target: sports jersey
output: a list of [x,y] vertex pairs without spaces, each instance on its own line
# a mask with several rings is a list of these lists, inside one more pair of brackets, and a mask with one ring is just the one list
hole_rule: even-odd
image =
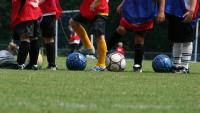
[[40,5],[40,7],[43,13],[56,13],[56,17],[59,17],[62,12],[62,9],[60,5],[59,0],[46,0],[45,2]]
[[18,24],[22,22],[32,20],[36,20],[43,15],[42,14],[42,13],[38,5],[39,4],[39,0],[12,0],[12,7],[11,22],[11,27],[13,28]]
[[153,20],[154,17],[156,13],[157,7],[157,6],[156,2],[152,2],[155,0],[124,0],[124,2],[122,6],[122,15],[128,22],[136,24],[140,24],[148,21]]
[[90,6],[93,2],[95,0],[83,0],[80,7],[80,12],[82,16],[89,20],[91,20],[97,15],[103,15],[108,16],[109,11],[108,0],[100,0],[100,2],[98,6],[96,8],[94,12],[90,10]]
[[[188,10],[190,9],[190,0],[166,0],[166,5],[165,12],[172,15],[182,18],[183,18],[183,16],[187,11]],[[194,20],[196,16],[198,11],[199,5],[197,1],[193,17]]]

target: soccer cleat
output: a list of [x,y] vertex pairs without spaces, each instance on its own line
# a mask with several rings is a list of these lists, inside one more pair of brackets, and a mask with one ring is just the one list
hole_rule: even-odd
[[41,68],[37,65],[31,65],[27,64],[29,65],[25,66],[25,69],[30,70],[39,70]]
[[138,64],[135,64],[133,67],[133,71],[136,72],[142,72],[142,66]]
[[85,48],[83,47],[79,50],[82,54],[87,55],[94,55],[95,54],[95,50],[94,47],[90,48]]
[[172,72],[175,73],[179,73],[188,74],[189,73],[189,69],[183,66],[172,66]]
[[16,67],[16,69],[21,70],[23,70],[25,68],[25,64],[20,64],[22,65],[17,64]]
[[96,66],[92,68],[92,71],[97,72],[105,71],[106,68],[104,67],[98,66]]
[[182,66],[181,72],[185,74],[191,73],[189,71],[189,68],[183,67]]
[[49,70],[56,71],[57,70],[57,66],[55,65],[48,65],[47,69]]

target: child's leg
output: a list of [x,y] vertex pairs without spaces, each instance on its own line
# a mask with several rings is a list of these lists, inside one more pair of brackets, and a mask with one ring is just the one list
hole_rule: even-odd
[[106,54],[107,48],[106,44],[105,37],[106,36],[102,35],[97,38],[97,43],[98,57],[98,63],[95,65],[102,67],[106,67],[105,60],[106,62]]
[[173,44],[172,55],[172,61],[174,66],[177,67],[181,65],[182,49],[182,43],[175,43]]
[[191,42],[185,42],[187,43],[183,43],[182,48],[182,60],[181,65],[186,68],[188,69],[189,68],[189,64],[191,60],[192,53],[193,49],[193,43]]
[[28,37],[24,35],[22,35],[21,37],[20,35],[20,40],[21,42],[19,46],[19,49],[17,57],[17,61],[18,65],[24,65],[25,63],[26,58],[28,54],[30,47],[30,42],[29,37]]
[[138,32],[137,34],[136,32],[134,43],[134,49],[135,53],[134,58],[134,64],[137,64],[141,66],[142,68],[142,63],[144,52],[144,42],[145,34],[147,33],[143,32]]
[[80,37],[84,47],[89,49],[93,49],[93,46],[89,38],[87,33],[84,28],[81,24],[77,22],[72,19],[71,18],[70,23],[71,26],[74,30]]
[[126,33],[126,29],[122,26],[120,26],[122,25],[118,26],[118,28],[113,32],[111,36],[107,41],[107,48],[109,52],[111,49],[112,48],[119,42],[122,36]]

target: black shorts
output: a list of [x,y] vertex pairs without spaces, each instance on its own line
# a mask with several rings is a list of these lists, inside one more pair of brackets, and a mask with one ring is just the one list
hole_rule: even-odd
[[15,40],[19,40],[21,35],[25,35],[33,39],[39,37],[39,21],[37,20],[33,20],[35,21],[26,21],[18,24],[15,28],[13,32],[13,34],[12,38]]
[[54,15],[50,15],[52,16],[44,16],[41,22],[40,26],[42,34],[43,37],[48,38],[55,37],[55,27],[56,19]]
[[167,15],[168,19],[168,35],[169,41],[179,43],[187,42],[191,42],[194,41],[195,37],[195,30],[191,25],[191,23],[185,23],[181,22],[183,21],[182,19],[177,17],[173,15]]
[[88,20],[85,18],[79,13],[72,18],[73,20],[78,22],[83,25],[87,25],[86,26],[88,25],[88,28],[89,34],[93,34],[97,36],[104,35],[105,35],[106,30],[106,26],[107,16],[97,15],[97,17],[96,15],[94,19],[90,21],[91,20]]

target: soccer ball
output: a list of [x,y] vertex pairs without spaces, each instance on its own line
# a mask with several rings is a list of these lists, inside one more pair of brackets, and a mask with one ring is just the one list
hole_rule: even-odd
[[119,53],[113,52],[115,53],[109,53],[111,54],[107,55],[106,62],[106,68],[110,71],[123,71],[125,69],[126,65],[126,61],[124,55],[123,55]]
[[158,55],[153,59],[152,66],[154,71],[157,72],[171,72],[172,66],[172,62],[170,58],[166,55],[162,54],[159,55]]
[[70,70],[84,70],[86,67],[87,61],[86,57],[82,54],[77,52],[74,52],[70,54],[69,55],[67,58],[66,63],[66,67]]

